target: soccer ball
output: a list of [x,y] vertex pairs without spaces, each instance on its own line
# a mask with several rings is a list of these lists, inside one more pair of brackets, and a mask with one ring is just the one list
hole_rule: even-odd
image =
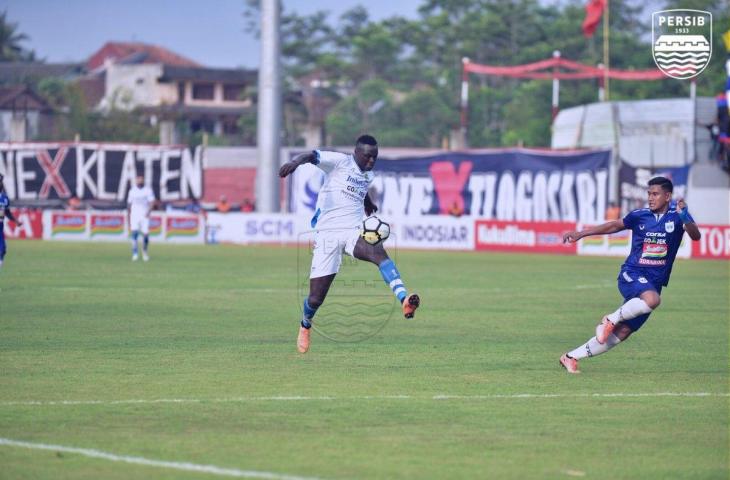
[[369,216],[363,222],[361,237],[369,244],[374,245],[386,240],[390,234],[390,227],[388,223],[384,222],[375,216]]

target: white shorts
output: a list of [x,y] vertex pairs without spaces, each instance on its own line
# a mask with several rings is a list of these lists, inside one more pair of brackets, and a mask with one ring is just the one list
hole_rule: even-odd
[[149,234],[149,217],[143,216],[142,215],[138,216],[130,216],[130,231],[140,231],[142,234],[147,235]]
[[356,228],[331,230],[319,230],[315,231],[313,248],[313,255],[310,273],[310,278],[317,278],[333,274],[338,272],[341,265],[343,252],[350,256],[354,256],[353,252],[356,244],[360,236],[360,228]]

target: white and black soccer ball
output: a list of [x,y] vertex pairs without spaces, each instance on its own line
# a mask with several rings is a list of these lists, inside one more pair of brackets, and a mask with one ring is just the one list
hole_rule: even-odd
[[390,225],[373,215],[366,218],[363,222],[361,236],[368,244],[375,245],[386,240],[390,234]]

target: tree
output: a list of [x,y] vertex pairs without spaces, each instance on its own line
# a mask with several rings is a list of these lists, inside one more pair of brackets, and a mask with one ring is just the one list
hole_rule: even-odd
[[17,61],[35,61],[35,52],[24,48],[21,44],[30,39],[27,35],[18,31],[18,24],[10,22],[7,18],[7,11],[3,11],[0,15],[0,62]]
[[[549,3],[542,0],[423,0],[417,20],[395,16],[374,22],[362,6],[346,11],[334,24],[323,11],[306,17],[285,12],[282,16],[282,47],[288,79],[315,72],[331,81],[335,93],[342,97],[329,114],[326,123],[334,143],[350,143],[353,137],[365,131],[378,135],[383,145],[414,146],[438,146],[450,130],[458,128],[462,56],[475,62],[496,65],[516,65],[547,59],[558,49],[564,58],[594,65],[602,61],[602,29],[588,40],[582,35],[581,26],[585,13],[583,0],[556,1]],[[549,80],[532,81],[471,75],[468,144],[473,147],[513,145],[518,142],[533,146],[549,146],[551,117]],[[611,0],[611,67],[623,69],[653,68],[649,35],[651,19],[642,0]],[[688,83],[668,79],[654,82],[611,82],[611,99],[663,98],[687,95]],[[561,108],[597,101],[597,81],[561,81]],[[726,0],[687,0],[695,7],[715,13],[715,49],[720,48],[719,36],[727,29],[730,12]],[[714,54],[712,63],[698,81],[698,92],[708,94],[720,90],[725,80],[723,55]],[[682,3],[681,8],[688,8],[685,0],[666,0],[667,7]],[[295,122],[288,122],[288,129],[295,127]]]

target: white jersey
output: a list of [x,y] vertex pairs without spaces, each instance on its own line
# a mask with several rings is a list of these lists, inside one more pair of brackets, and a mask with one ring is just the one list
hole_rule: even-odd
[[362,171],[357,164],[353,155],[336,152],[314,150],[316,156],[315,165],[325,172],[325,179],[318,195],[315,214],[312,220],[311,226],[323,229],[341,229],[358,227],[361,223],[364,215],[364,199],[373,180],[374,176],[373,171]]
[[143,217],[146,215],[155,199],[154,193],[151,188],[146,186],[140,187],[134,185],[129,191],[127,199],[127,204],[131,207],[130,216],[134,218]]

